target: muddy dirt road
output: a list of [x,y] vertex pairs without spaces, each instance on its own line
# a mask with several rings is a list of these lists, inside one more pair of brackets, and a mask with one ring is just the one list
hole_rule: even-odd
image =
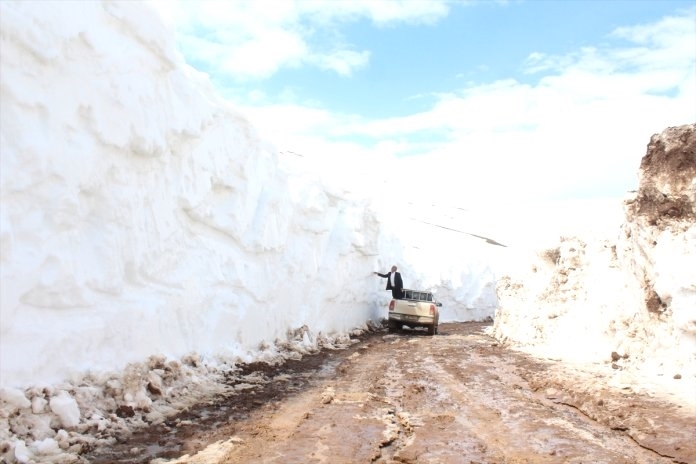
[[90,462],[229,463],[645,463],[696,462],[696,419],[691,408],[639,395],[626,388],[617,392],[603,387],[598,374],[567,371],[550,361],[540,361],[503,347],[482,332],[486,325],[481,323],[442,324],[438,335],[431,337],[420,331],[405,331],[397,334],[373,333],[346,350],[324,352],[275,368],[262,364],[246,366],[237,389],[240,393],[216,400],[160,426],[128,438],[123,444],[91,456]]

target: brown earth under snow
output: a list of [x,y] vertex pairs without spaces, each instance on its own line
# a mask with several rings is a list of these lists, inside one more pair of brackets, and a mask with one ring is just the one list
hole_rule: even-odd
[[629,387],[617,391],[607,387],[606,377],[612,373],[610,363],[594,372],[585,372],[548,360],[540,360],[506,348],[483,331],[490,323],[444,323],[434,338],[419,330],[390,334],[384,331],[369,333],[350,348],[323,352],[275,367],[260,363],[244,366],[242,376],[234,377],[238,392],[195,407],[162,424],[123,438],[111,449],[94,450],[87,458],[91,463],[372,463],[696,463],[696,419],[693,408],[635,393]]

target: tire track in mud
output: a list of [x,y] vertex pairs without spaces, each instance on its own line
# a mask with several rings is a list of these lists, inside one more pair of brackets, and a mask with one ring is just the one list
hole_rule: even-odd
[[[230,433],[192,456],[184,456],[171,461],[155,460],[152,464],[279,463],[285,464],[426,463],[451,464],[488,463],[615,463],[661,464],[680,461],[664,457],[636,443],[624,432],[594,421],[578,409],[560,404],[563,386],[557,376],[549,383],[545,379],[553,364],[506,349],[481,331],[489,324],[477,323],[441,324],[440,335],[428,336],[422,331],[406,331],[395,334],[378,334],[343,352],[333,352],[328,368],[303,373],[309,382],[289,395],[274,394],[243,418],[225,426]],[[655,413],[647,401],[641,411],[647,415]],[[573,376],[567,375],[565,388],[573,389]],[[279,378],[278,372],[267,371],[267,378]],[[297,385],[287,378],[288,386]]]
[[384,375],[385,401],[394,406],[392,423],[402,425],[386,432],[392,436],[377,461],[458,463],[465,462],[586,462],[589,451],[593,462],[620,463],[648,463],[671,462],[651,450],[637,448],[630,437],[595,423],[573,409],[558,405],[532,390],[525,380],[516,374],[516,370],[544,370],[544,364],[500,347],[495,340],[482,334],[452,334],[448,337],[398,337],[392,343],[392,361]]
[[[449,357],[436,362],[426,358],[423,363],[431,378],[437,378],[445,391],[434,397],[434,409],[451,410],[447,402],[451,401],[463,406],[451,434],[456,439],[461,452],[460,456],[451,456],[444,462],[458,462],[465,455],[473,462],[587,462],[588,451],[592,457],[592,462],[621,463],[646,462],[669,462],[653,452],[636,448],[629,437],[598,425],[573,409],[560,406],[533,391],[524,379],[515,374],[518,369],[544,369],[543,365],[518,354],[500,348],[494,339],[481,335],[469,335],[464,342],[458,335],[447,340],[458,346],[462,342],[470,351],[465,361],[456,357]],[[432,461],[443,461],[443,456],[432,456]]]

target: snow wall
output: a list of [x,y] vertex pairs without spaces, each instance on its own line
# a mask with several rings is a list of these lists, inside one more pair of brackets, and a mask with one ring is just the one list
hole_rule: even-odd
[[[184,63],[161,20],[141,2],[2,2],[1,7],[0,236],[1,253],[0,386],[15,386],[58,381],[92,371],[116,370],[154,354],[175,358],[193,353],[250,360],[260,345],[284,339],[290,330],[306,325],[313,334],[342,332],[384,317],[389,296],[382,280],[371,274],[398,263],[408,287],[432,288],[444,303],[442,320],[485,319],[493,314],[496,304],[493,274],[480,247],[478,238],[411,228],[423,244],[405,243],[398,212],[378,213],[380,205],[344,189],[328,187],[320,178],[308,179],[300,159],[285,159],[214,92],[205,77]],[[432,245],[449,251],[434,254],[447,265],[429,265]]]
[[618,374],[639,372],[648,377],[641,382],[653,381],[684,390],[691,404],[696,404],[696,123],[668,128],[651,138],[640,166],[638,190],[626,196],[623,224],[616,229],[613,240],[571,236],[561,237],[530,257],[527,265],[498,278],[497,291],[499,302],[492,333],[500,340],[542,356],[574,362],[599,362],[612,367]]

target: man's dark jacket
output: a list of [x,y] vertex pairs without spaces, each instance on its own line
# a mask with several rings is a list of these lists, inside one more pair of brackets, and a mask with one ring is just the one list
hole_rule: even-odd
[[392,287],[391,282],[391,272],[386,274],[382,274],[378,273],[379,277],[387,278],[386,290],[392,290],[392,295],[396,298],[401,298],[403,294],[403,283],[401,275],[398,271],[395,274],[395,285],[396,286]]

